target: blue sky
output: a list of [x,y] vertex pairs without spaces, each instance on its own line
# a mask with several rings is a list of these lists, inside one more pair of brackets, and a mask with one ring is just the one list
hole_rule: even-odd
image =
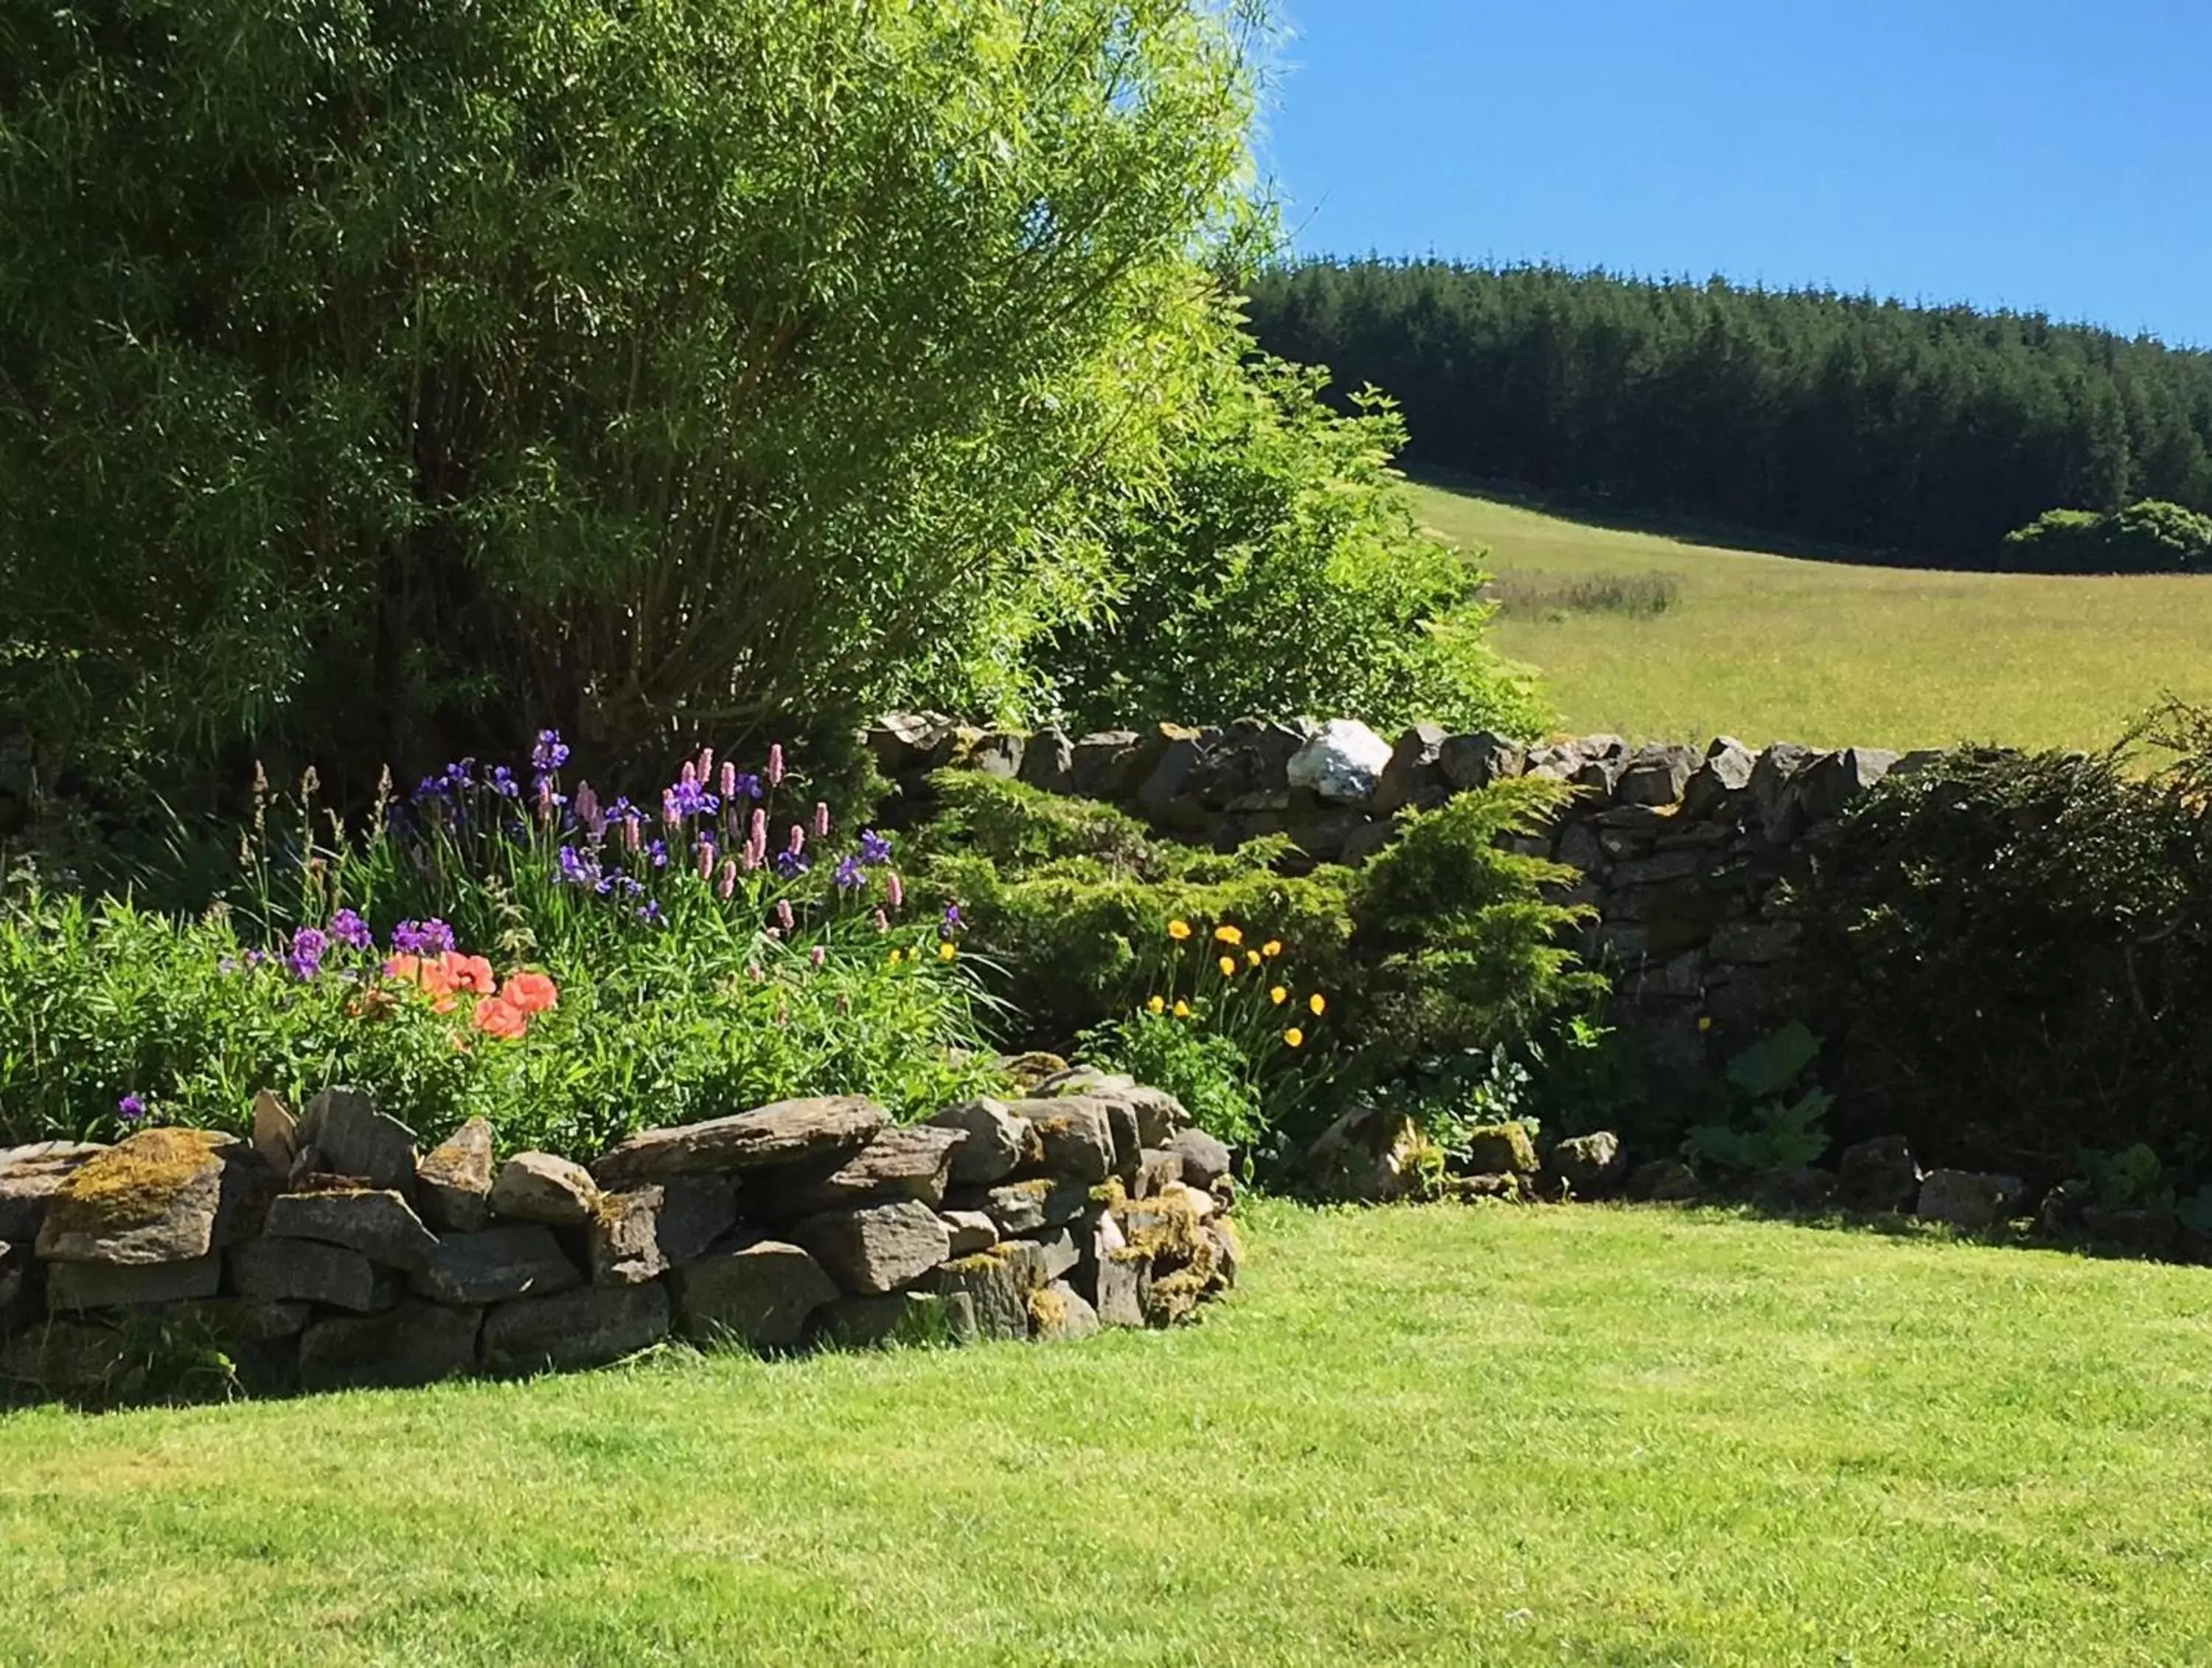
[[1781,285],[1814,283],[1917,300],[2008,306],[2212,347],[2212,4],[2204,0],[1858,0],[1849,6],[1798,0],[1283,0],[1294,33],[1281,49],[1260,149],[1301,252],[1526,259]]

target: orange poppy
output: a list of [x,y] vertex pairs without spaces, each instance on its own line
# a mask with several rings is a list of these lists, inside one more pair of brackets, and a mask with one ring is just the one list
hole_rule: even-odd
[[547,974],[532,971],[518,971],[508,976],[502,995],[506,1001],[525,1014],[544,1012],[557,1007],[558,995],[556,984]]

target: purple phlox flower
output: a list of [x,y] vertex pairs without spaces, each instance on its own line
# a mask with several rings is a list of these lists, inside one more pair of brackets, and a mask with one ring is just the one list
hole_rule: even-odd
[[570,757],[570,749],[563,743],[558,730],[548,728],[539,732],[532,755],[532,769],[542,776],[548,776],[562,768]]
[[726,765],[724,784],[726,796],[741,798],[752,802],[759,802],[763,797],[762,779],[757,774],[747,772],[735,773],[733,780],[731,773],[732,767]]
[[797,850],[788,850],[778,855],[775,861],[775,868],[777,874],[786,880],[794,879],[810,871],[811,862]]
[[301,927],[295,932],[286,961],[295,977],[304,980],[312,978],[320,969],[321,962],[330,943],[325,932],[311,927]]
[[791,825],[787,849],[790,854],[796,855],[802,853],[805,849],[805,829],[801,825],[795,823]]
[[333,914],[327,928],[328,936],[332,941],[348,949],[358,951],[373,947],[374,936],[365,920],[355,910],[343,907]]
[[589,853],[579,852],[574,847],[564,844],[558,849],[557,859],[560,879],[565,884],[579,886],[596,886],[600,879],[599,865]]
[[781,743],[771,745],[769,753],[766,773],[769,786],[772,788],[781,785],[785,775],[785,758]]
[[829,837],[831,821],[830,809],[826,801],[817,801],[814,808],[814,830],[817,838],[825,840]]
[[889,837],[872,829],[862,831],[860,839],[860,854],[861,863],[871,866],[878,866],[889,861],[891,855],[891,842]]
[[853,891],[865,884],[865,874],[860,859],[848,853],[839,861],[834,874],[834,884],[840,891]]
[[667,847],[665,841],[655,839],[646,847],[646,855],[652,867],[660,869],[666,867],[668,859]]
[[490,788],[500,797],[512,799],[520,797],[520,787],[511,769],[504,765],[493,767],[489,780]]
[[810,962],[812,967],[818,970],[824,965],[826,959],[826,950],[823,946],[817,945],[810,951]]
[[775,909],[779,927],[786,933],[793,930],[794,923],[794,912],[788,900],[780,900]]
[[887,896],[890,907],[894,910],[902,908],[904,898],[903,883],[896,870],[887,874]]
[[119,1098],[117,1107],[118,1117],[126,1122],[137,1122],[145,1116],[146,1108],[144,1099],[135,1093],[127,1093]]

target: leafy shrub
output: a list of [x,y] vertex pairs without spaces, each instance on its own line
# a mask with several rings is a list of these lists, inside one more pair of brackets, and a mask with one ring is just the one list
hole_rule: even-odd
[[11,229],[0,254],[0,706],[56,761],[188,763],[245,735],[324,758],[431,758],[460,735],[514,740],[513,713],[538,712],[639,756],[676,733],[915,694],[978,708],[1026,698],[1035,636],[1096,594],[1086,508],[1158,473],[1161,422],[1190,398],[1193,360],[1216,353],[1201,249],[1240,208],[1253,85],[1239,15],[1188,0],[823,7],[752,0],[640,9],[581,0],[296,9],[230,1],[126,0],[94,20],[68,7],[12,10],[0,27],[0,221]]
[[[648,819],[629,801],[562,787],[565,750],[550,734],[541,739],[536,784],[457,764],[357,831],[316,812],[310,788],[295,801],[264,801],[231,893],[196,919],[15,886],[0,907],[0,1141],[112,1134],[139,1117],[237,1130],[262,1087],[296,1099],[336,1081],[356,1082],[429,1137],[477,1113],[489,1117],[501,1143],[589,1155],[642,1124],[690,1121],[796,1093],[870,1093],[903,1113],[922,1112],[991,1082],[979,1029],[987,1007],[948,923],[902,911],[887,841],[869,832],[840,852],[818,814],[793,806],[769,773],[687,769]],[[459,992],[428,969],[454,942],[489,959]],[[501,986],[554,1000],[523,1018],[478,1011]],[[550,986],[515,980],[538,969]]]
[[2096,755],[1958,752],[1916,774],[1889,778],[1844,817],[1837,846],[1820,859],[1796,899],[1806,922],[1807,1019],[1831,1041],[1838,1139],[1904,1133],[1924,1161],[2004,1169],[2050,1182],[2071,1174],[2078,1148],[2112,1153],[2142,1142],[2195,1177],[2212,1155],[2212,830],[2203,813],[2212,720],[2176,709],[2152,734],[2180,750],[2164,769],[2125,748]]
[[1720,1122],[1696,1125],[1688,1129],[1683,1150],[1689,1159],[1738,1172],[1799,1169],[1810,1165],[1827,1150],[1830,1140],[1821,1122],[1835,1097],[1815,1087],[1804,1087],[1794,1101],[1784,1099],[1819,1054],[1820,1041],[1801,1022],[1793,1022],[1737,1054],[1729,1063],[1724,1079],[1731,1102]]
[[1073,721],[1087,728],[1154,719],[1201,724],[1319,713],[1358,716],[1389,730],[1423,718],[1511,734],[1534,734],[1550,721],[1528,673],[1502,661],[1485,642],[1484,577],[1462,554],[1418,527],[1407,494],[1387,462],[1404,441],[1403,423],[1380,397],[1362,396],[1353,416],[1337,415],[1318,399],[1327,374],[1261,356],[1242,365],[1224,352],[1210,366],[1200,395],[1171,438],[1167,484],[1130,497],[1104,535],[1119,581],[1101,616],[1062,632],[1046,662]]
[[[1198,1031],[1230,1037],[1246,1094],[1267,1129],[1252,1145],[1281,1154],[1354,1098],[1423,1069],[1422,1062],[1472,1049],[1486,1058],[1502,1044],[1519,1060],[1603,993],[1603,979],[1579,968],[1561,939],[1579,912],[1547,900],[1545,887],[1568,881],[1571,872],[1499,843],[1552,813],[1568,789],[1538,778],[1510,780],[1405,819],[1398,841],[1360,869],[1327,864],[1293,876],[1273,867],[1289,854],[1281,840],[1256,841],[1230,855],[1200,851],[1159,838],[1121,814],[987,777],[945,775],[945,811],[918,839],[931,897],[957,906],[999,991],[1021,1006],[1042,1042],[1064,1044],[1086,1032],[1119,1060],[1133,1058],[1136,1022],[1157,997],[1170,1020],[1180,1000]],[[1263,972],[1278,942],[1296,956],[1297,981]],[[1294,1048],[1280,1016],[1304,1001]],[[1309,1056],[1288,1072],[1284,1049]],[[1231,1056],[1215,1050],[1210,1065],[1226,1069]],[[1212,934],[1233,930],[1240,941],[1224,946]]]
[[1081,1041],[1084,1057],[1176,1094],[1197,1125],[1233,1147],[1249,1149],[1269,1128],[1246,1053],[1231,1037],[1191,1022],[1191,1016],[1141,1011],[1084,1032]]
[[2059,573],[2195,572],[2212,566],[2212,517],[2171,502],[2148,499],[2108,513],[2055,508],[2005,538],[2006,564],[2027,571]]

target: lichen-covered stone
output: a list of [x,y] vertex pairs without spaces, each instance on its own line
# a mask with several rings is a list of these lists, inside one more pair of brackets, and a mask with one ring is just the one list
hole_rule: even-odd
[[52,1194],[36,1241],[37,1254],[43,1258],[128,1264],[181,1262],[204,1257],[213,1248],[230,1138],[204,1130],[164,1128],[142,1131],[76,1167]]
[[490,1124],[480,1117],[469,1119],[441,1145],[422,1157],[416,1166],[420,1208],[426,1225],[441,1233],[473,1233],[488,1227],[491,1214],[489,1198],[494,1179],[494,1135]]
[[652,1185],[600,1196],[587,1226],[587,1254],[592,1281],[603,1285],[635,1284],[655,1278],[670,1266],[660,1247],[657,1222],[665,1197],[661,1186]]
[[1504,1123],[1476,1128],[1467,1134],[1464,1165],[1469,1172],[1534,1175],[1540,1168],[1533,1141],[1526,1127],[1518,1123]]
[[1208,1221],[1206,1230],[1212,1246],[1214,1278],[1218,1288],[1226,1290],[1234,1287],[1241,1272],[1245,1253],[1242,1238],[1233,1223],[1222,1218]]
[[1111,1122],[1103,1102],[1082,1094],[1017,1103],[1011,1110],[1028,1119],[1036,1135],[1039,1167],[1049,1175],[1069,1178],[1089,1184],[1102,1182],[1113,1172],[1115,1150]]
[[955,1259],[944,1264],[937,1273],[939,1291],[965,1297],[971,1307],[977,1335],[985,1339],[1010,1341],[1027,1338],[1030,1330],[1025,1269],[1011,1259],[1004,1247]]
[[1079,1267],[1082,1255],[1073,1233],[1065,1227],[1024,1238],[1002,1241],[995,1253],[1013,1268],[1024,1290],[1034,1291],[1066,1276]]
[[297,1120],[278,1096],[265,1088],[256,1094],[252,1109],[251,1143],[275,1177],[289,1178],[301,1156],[301,1145]]
[[1092,1306],[1065,1281],[1055,1282],[1032,1294],[1028,1302],[1034,1336],[1043,1341],[1073,1340],[1094,1335],[1100,1330],[1100,1318]]
[[1616,1188],[1626,1172],[1627,1160],[1618,1136],[1606,1130],[1565,1140],[1554,1144],[1547,1158],[1545,1175],[1571,1198],[1589,1200],[1603,1198]]
[[438,1252],[439,1243],[397,1191],[378,1190],[331,1189],[282,1194],[270,1202],[263,1231],[267,1237],[313,1239],[355,1250],[373,1262],[410,1271],[427,1267]]
[[582,1285],[584,1277],[550,1229],[543,1224],[509,1224],[471,1233],[441,1235],[434,1257],[410,1278],[414,1289],[424,1297],[454,1306],[477,1306],[527,1297],[556,1295]]
[[1182,1180],[1188,1185],[1203,1190],[1210,1188],[1215,1181],[1232,1172],[1232,1156],[1227,1145],[1205,1130],[1192,1128],[1176,1131],[1169,1146],[1182,1159]]
[[159,1304],[213,1297],[220,1288],[222,1261],[220,1253],[210,1252],[192,1259],[167,1263],[121,1264],[110,1263],[56,1261],[48,1265],[46,1288],[49,1310],[56,1315],[91,1309]]
[[0,1151],[0,1240],[28,1245],[37,1239],[52,1197],[67,1178],[90,1159],[109,1150],[105,1145],[63,1141],[48,1141]]
[[998,1243],[1000,1237],[996,1226],[987,1213],[972,1210],[946,1210],[940,1214],[947,1229],[949,1238],[948,1256],[957,1258],[985,1250]]
[[950,1154],[950,1179],[952,1186],[985,1185],[1003,1179],[1035,1158],[1039,1151],[1029,1120],[1015,1114],[1005,1103],[988,1098],[977,1098],[944,1110],[927,1121],[930,1125],[963,1133],[966,1138]]
[[587,1287],[556,1295],[524,1298],[493,1307],[485,1316],[481,1346],[482,1363],[488,1372],[501,1374],[571,1370],[609,1363],[646,1348],[667,1336],[671,1319],[667,1289],[657,1281],[641,1285]]
[[31,1327],[0,1342],[0,1379],[54,1394],[96,1391],[109,1385],[122,1370],[127,1359],[126,1343],[119,1333],[107,1327],[77,1322],[58,1321]]
[[312,1391],[359,1387],[410,1387],[465,1374],[475,1366],[481,1311],[422,1302],[405,1302],[376,1314],[332,1318],[312,1323],[301,1336],[298,1372],[301,1386]]
[[1441,1156],[1406,1114],[1364,1106],[1344,1114],[1310,1148],[1305,1166],[1310,1182],[1326,1197],[1365,1202],[1383,1202],[1419,1196],[1426,1187],[1429,1171],[1441,1163]]
[[1142,1200],[1124,1202],[1114,1214],[1129,1249],[1148,1262],[1175,1267],[1202,1260],[1209,1254],[1204,1225],[1212,1213],[1211,1197],[1182,1184],[1175,1184],[1161,1194]]
[[1182,1183],[1185,1172],[1183,1154],[1178,1149],[1168,1148],[1145,1150],[1140,1155],[1138,1174],[1132,1182],[1130,1190],[1133,1196],[1141,1197],[1157,1195],[1170,1182]]
[[592,1173],[579,1165],[549,1154],[526,1151],[512,1158],[501,1169],[489,1196],[494,1216],[553,1227],[581,1227],[590,1221],[601,1191]]
[[372,1190],[395,1191],[413,1204],[418,1155],[416,1133],[396,1119],[377,1111],[370,1094],[349,1086],[325,1089],[310,1099],[295,1131],[307,1170],[352,1178]]
[[362,1313],[388,1306],[392,1295],[390,1286],[379,1281],[375,1265],[359,1251],[307,1239],[263,1237],[246,1241],[232,1248],[228,1255],[231,1281],[239,1295],[263,1302],[312,1302]]
[[999,1184],[990,1189],[961,1190],[948,1196],[948,1204],[951,1208],[980,1210],[992,1220],[1002,1236],[1019,1235],[1075,1220],[1091,1202],[1091,1186],[1077,1178],[1042,1177]]
[[1145,1324],[1144,1288],[1149,1278],[1150,1261],[1142,1252],[1132,1251],[1118,1222],[1110,1215],[1103,1218],[1097,1227],[1093,1249],[1091,1300],[1103,1325],[1139,1329]]
[[684,1174],[729,1172],[828,1158],[861,1148],[889,1123],[888,1113],[872,1100],[860,1097],[825,1097],[777,1102],[742,1114],[690,1125],[643,1132],[609,1151],[591,1167],[602,1188],[624,1188]]
[[[779,1214],[798,1216],[878,1202],[913,1200],[934,1208],[943,1202],[953,1166],[969,1137],[963,1129],[925,1123],[885,1130],[825,1176],[797,1183],[777,1202]],[[756,1172],[747,1196],[767,1197],[781,1172]]]
[[1025,1093],[1033,1093],[1036,1085],[1070,1070],[1068,1061],[1060,1056],[1042,1050],[1000,1057],[997,1063],[998,1069],[1012,1083]]
[[678,1328],[684,1336],[702,1344],[732,1339],[757,1350],[788,1349],[801,1342],[814,1312],[839,1297],[837,1286],[811,1254],[798,1245],[764,1240],[736,1251],[708,1257],[678,1270],[673,1276]]
[[947,1257],[950,1241],[946,1227],[931,1208],[913,1200],[829,1213],[805,1219],[792,1228],[791,1239],[810,1251],[845,1292],[865,1295],[885,1294],[919,1278]]

